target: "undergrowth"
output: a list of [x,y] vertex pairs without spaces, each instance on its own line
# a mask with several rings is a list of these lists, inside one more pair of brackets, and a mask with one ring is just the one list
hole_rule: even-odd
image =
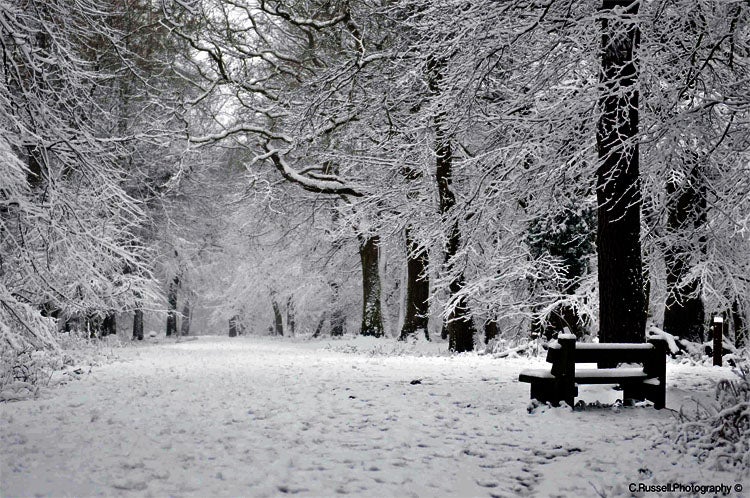
[[737,377],[718,382],[716,386],[714,400],[706,404],[694,399],[694,405],[687,409],[683,407],[680,411],[677,424],[668,431],[667,436],[673,440],[681,451],[693,455],[713,468],[721,470],[731,470],[750,475],[750,352],[746,351],[741,355],[737,355],[736,365],[733,371]]

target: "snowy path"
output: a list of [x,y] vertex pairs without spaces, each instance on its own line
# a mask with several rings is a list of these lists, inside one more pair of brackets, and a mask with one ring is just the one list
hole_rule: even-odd
[[[669,481],[740,483],[733,475],[710,471],[663,445],[655,445],[655,424],[667,424],[673,415],[668,410],[656,411],[651,408],[595,409],[578,412],[556,409],[528,415],[528,385],[516,382],[518,371],[525,366],[521,360],[500,360],[479,356],[375,356],[322,349],[326,342],[296,342],[259,338],[200,338],[196,341],[122,350],[123,361],[96,368],[81,380],[50,391],[41,399],[0,405],[1,496],[279,496],[290,494],[317,496],[597,496],[597,489],[609,496],[626,495],[629,482],[665,483]],[[688,370],[668,373],[686,389],[708,382]]]

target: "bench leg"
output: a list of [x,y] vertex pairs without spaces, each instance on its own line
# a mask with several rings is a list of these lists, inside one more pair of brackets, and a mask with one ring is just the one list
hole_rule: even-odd
[[663,385],[638,384],[623,385],[623,404],[629,404],[626,400],[639,401],[648,400],[654,403],[654,409],[663,409],[665,406],[665,390]]
[[661,409],[665,408],[665,397],[666,399],[665,386],[662,384],[658,385],[650,385],[648,386],[646,399],[653,402],[655,409]]
[[646,391],[644,388],[645,386],[641,384],[623,384],[623,405],[629,406],[637,402],[643,401],[648,398]]
[[565,401],[573,408],[575,399],[578,394],[578,390],[574,383],[571,387],[563,382],[553,382],[545,381],[543,382],[531,382],[531,399],[535,399],[542,403],[549,403],[555,407],[559,406],[561,401]]
[[551,382],[531,382],[531,393],[530,397],[542,403],[551,402],[550,396],[551,394]]

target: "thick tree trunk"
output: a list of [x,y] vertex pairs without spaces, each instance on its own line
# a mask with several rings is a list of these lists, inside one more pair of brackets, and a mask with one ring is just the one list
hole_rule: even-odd
[[[449,350],[457,352],[465,352],[474,350],[474,336],[476,330],[468,304],[465,297],[461,297],[455,304],[448,317],[446,326],[449,343]],[[465,282],[462,272],[458,278],[454,279],[449,286],[452,297],[455,295],[465,286]]]
[[[434,119],[435,133],[436,177],[441,215],[446,219],[455,204],[455,196],[452,190],[452,147],[450,134],[445,124],[445,116],[443,111],[439,111]],[[442,336],[449,338],[449,348],[453,351],[459,352],[472,351],[474,347],[474,334],[476,330],[474,326],[470,309],[465,298],[461,298],[455,305],[450,313],[444,326]],[[445,258],[447,266],[446,270],[454,274],[449,286],[449,299],[454,300],[454,296],[465,287],[465,278],[462,270],[456,271],[452,267],[456,255],[461,243],[461,236],[458,221],[454,221],[448,231]],[[428,63],[428,87],[434,96],[440,95],[441,70],[445,64],[444,61],[431,59]]]
[[101,327],[101,336],[116,335],[117,333],[116,315],[114,311],[109,311],[105,316],[102,322]]
[[190,303],[189,299],[185,299],[183,306],[182,315],[182,320],[180,330],[180,335],[185,336],[189,335],[191,322],[191,312]]
[[691,269],[690,261],[692,255],[705,253],[705,240],[699,240],[699,251],[695,250],[694,244],[681,241],[705,224],[707,203],[706,198],[707,191],[706,184],[697,157],[688,177],[681,186],[676,180],[669,181],[666,188],[668,196],[667,205],[667,229],[672,243],[665,252],[667,291],[664,316],[664,331],[694,342],[703,342],[705,338],[705,312],[701,294],[701,282],[698,277],[686,282]]
[[294,336],[296,327],[294,301],[292,296],[289,296],[286,303],[287,327],[290,336]]
[[360,331],[361,335],[379,337],[384,335],[381,306],[381,284],[379,272],[379,235],[366,236],[359,236],[359,249],[362,271],[363,301],[362,321]]
[[645,340],[646,314],[640,236],[641,188],[639,174],[639,150],[637,142],[639,107],[637,55],[640,33],[637,23],[639,2],[631,0],[604,0],[602,9],[601,68],[600,72],[601,94],[599,101],[600,116],[597,125],[597,146],[600,164],[597,174],[598,226],[597,235],[600,327],[599,336],[600,342],[641,342]]
[[144,317],[142,309],[137,309],[134,311],[133,326],[133,340],[143,340],[144,336]]
[[485,344],[489,343],[489,342],[497,337],[499,331],[497,321],[494,319],[488,319],[485,323],[484,327],[485,339]]
[[417,243],[411,238],[408,226],[405,231],[407,248],[407,262],[405,316],[399,339],[404,340],[411,335],[420,331],[424,331],[425,338],[429,340],[428,326],[429,304],[429,262],[427,249]]
[[176,314],[177,304],[177,292],[179,285],[179,278],[175,276],[170,283],[168,293],[168,299],[169,309],[167,317],[166,330],[166,336],[177,335],[177,318]]

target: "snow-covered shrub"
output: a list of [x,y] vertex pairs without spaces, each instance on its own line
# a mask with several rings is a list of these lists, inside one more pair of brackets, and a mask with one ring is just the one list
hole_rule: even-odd
[[680,449],[719,469],[730,468],[750,475],[750,352],[745,351],[743,355],[737,358],[737,366],[733,369],[738,378],[719,381],[716,387],[715,402],[710,404],[696,403],[696,409],[691,413],[682,408],[677,425],[668,436],[674,439]]
[[535,338],[521,337],[514,340],[509,340],[502,338],[496,338],[487,343],[484,349],[480,354],[489,354],[496,358],[517,357],[522,357],[527,358],[534,357],[545,356],[548,341],[542,337]]

